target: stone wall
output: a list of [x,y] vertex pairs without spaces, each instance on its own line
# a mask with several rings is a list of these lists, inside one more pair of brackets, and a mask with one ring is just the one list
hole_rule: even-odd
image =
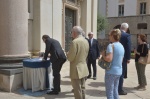
[[[150,15],[144,15],[140,16],[133,16],[119,17],[110,17],[108,18],[109,26],[106,30],[106,34],[110,32],[109,31],[115,27],[116,26],[124,22],[127,22],[129,25],[130,34],[131,34],[132,50],[137,47],[137,34],[138,34],[142,33],[147,35],[147,41],[149,45],[150,43],[150,24],[149,26],[150,20]],[[137,26],[139,23],[147,23],[147,29],[138,29]]]

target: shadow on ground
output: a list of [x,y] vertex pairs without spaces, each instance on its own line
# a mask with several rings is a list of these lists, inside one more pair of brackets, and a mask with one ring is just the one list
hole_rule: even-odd
[[70,76],[65,76],[62,78],[69,78],[70,80]]
[[127,93],[135,93],[135,91],[138,91],[132,87],[124,87],[124,89],[125,89]]
[[93,89],[87,89],[86,92],[86,94],[94,97],[104,97],[105,95],[105,91]]
[[[58,95],[44,95],[45,98],[43,99],[56,99],[56,98],[62,99],[72,97],[74,97],[73,93],[69,92],[62,92]],[[61,97],[62,98],[60,98],[60,97]]]
[[98,87],[105,87],[105,83],[103,82],[90,82],[92,83],[88,84],[89,86],[97,88]]
[[63,81],[62,79],[61,84],[62,85],[71,85],[71,81]]

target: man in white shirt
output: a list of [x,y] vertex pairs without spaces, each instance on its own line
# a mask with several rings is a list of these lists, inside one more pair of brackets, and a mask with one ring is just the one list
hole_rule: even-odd
[[96,75],[97,71],[96,64],[96,58],[97,60],[100,56],[100,51],[99,50],[98,41],[97,40],[93,38],[93,34],[94,33],[90,32],[88,34],[89,40],[88,38],[90,48],[88,56],[88,61],[87,65],[88,65],[89,74],[87,78],[91,78],[92,75],[91,70],[91,65],[92,63],[93,71],[93,80],[96,80]]

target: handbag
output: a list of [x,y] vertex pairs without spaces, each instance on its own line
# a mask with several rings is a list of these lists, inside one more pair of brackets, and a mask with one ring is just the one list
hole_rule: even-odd
[[[150,59],[148,59],[149,54],[150,54],[148,50],[148,54],[144,57],[142,56],[138,59],[138,63],[145,64],[146,64],[150,63]],[[144,45],[143,45],[142,49],[142,53],[143,53]]]
[[103,69],[110,70],[111,66],[111,62],[108,62],[103,59],[103,57],[99,60],[98,61],[98,65]]
[[147,64],[147,56],[145,57],[140,57],[138,61],[138,63],[145,64]]
[[[106,70],[110,70],[111,66],[111,62],[109,62],[105,61],[103,57],[100,57],[102,58],[98,60],[98,64],[101,68]],[[114,51],[114,47],[112,43],[112,47]],[[105,53],[106,55],[106,50]]]

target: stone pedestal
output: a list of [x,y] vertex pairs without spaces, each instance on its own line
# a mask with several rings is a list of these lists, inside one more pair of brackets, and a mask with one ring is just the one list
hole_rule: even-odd
[[11,91],[15,90],[22,85],[22,63],[21,63],[23,59],[29,57],[28,52],[28,16],[29,18],[28,9],[28,0],[1,0],[0,3],[0,13],[3,13],[1,14],[0,15],[0,90],[11,92]]
[[22,74],[22,68],[18,68],[14,69],[0,69],[0,89],[4,91],[11,92],[16,90],[21,87],[22,87],[22,82],[23,84],[22,80],[23,82],[22,77],[23,77]]

